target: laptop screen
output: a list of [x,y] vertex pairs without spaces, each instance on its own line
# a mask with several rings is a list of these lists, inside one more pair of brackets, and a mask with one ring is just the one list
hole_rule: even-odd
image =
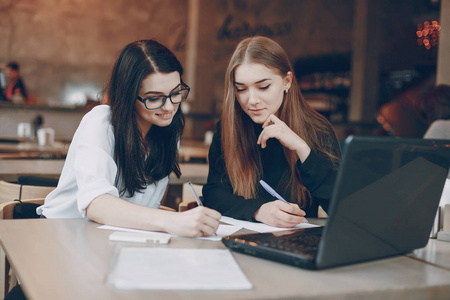
[[319,264],[325,266],[369,259],[375,257],[383,257],[411,251],[426,245],[448,171],[450,159],[450,141],[434,141],[430,140],[380,137],[350,137],[339,171],[330,205],[329,217],[317,258]]
[[[433,222],[447,175],[450,162],[450,141],[377,137],[363,137],[353,136],[346,140],[346,149],[339,168],[329,209],[327,222],[325,228],[308,228],[300,230],[274,233],[243,235],[226,237],[222,241],[231,249],[268,259],[305,268],[319,269],[375,259],[404,253],[423,247],[427,244]],[[304,243],[299,244],[292,242],[301,239],[305,242],[305,235],[321,235],[317,247],[305,249]]]

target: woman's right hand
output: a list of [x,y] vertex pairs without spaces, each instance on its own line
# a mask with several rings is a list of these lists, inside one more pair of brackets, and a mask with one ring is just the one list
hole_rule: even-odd
[[221,215],[219,212],[203,206],[200,206],[184,212],[178,213],[173,213],[173,218],[167,225],[167,232],[178,235],[183,236],[191,237],[210,236],[216,233]]
[[254,219],[258,221],[266,224],[270,226],[289,228],[295,227],[298,224],[307,222],[305,217],[306,213],[300,209],[298,205],[293,203],[288,204],[280,200],[276,200],[264,204],[255,212]]

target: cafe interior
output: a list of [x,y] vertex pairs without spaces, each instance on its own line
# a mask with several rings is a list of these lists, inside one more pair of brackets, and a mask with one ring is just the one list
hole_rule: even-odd
[[[179,151],[182,177],[171,176],[163,205],[176,210],[186,197],[185,184],[188,180],[200,186],[206,183],[208,172],[208,151],[217,122],[221,114],[225,72],[231,55],[239,41],[248,36],[259,35],[272,38],[285,49],[292,63],[303,95],[308,103],[330,121],[341,142],[351,135],[422,138],[434,120],[450,118],[450,0],[232,0],[121,0],[109,1],[87,0],[67,1],[45,0],[13,0],[0,3],[0,80],[2,93],[6,92],[5,66],[12,61],[17,62],[28,93],[23,101],[9,101],[3,97],[0,106],[0,180],[11,184],[43,186],[56,184],[74,133],[82,117],[94,106],[105,103],[103,92],[118,53],[127,44],[136,40],[153,38],[165,45],[176,54],[184,68],[184,81],[192,88],[189,97],[181,106],[186,122]],[[0,195],[2,202],[10,201],[25,196]]]
[[[83,115],[94,106],[104,102],[102,93],[116,57],[124,45],[138,39],[153,38],[168,46],[180,60],[185,69],[184,80],[191,88],[189,98],[182,105],[186,123],[181,143],[180,155],[183,162],[194,164],[206,164],[208,146],[221,112],[225,70],[234,48],[242,38],[252,35],[263,35],[274,39],[286,50],[293,65],[302,93],[309,104],[330,120],[340,140],[344,140],[349,134],[368,135],[387,135],[403,137],[422,137],[433,120],[426,117],[426,110],[443,110],[441,118],[448,118],[448,104],[430,100],[426,103],[427,96],[436,86],[448,84],[448,64],[447,37],[441,27],[446,24],[439,0],[356,1],[352,0],[336,1],[327,0],[311,1],[286,0],[282,1],[189,1],[185,0],[155,1],[134,1],[132,6],[126,1],[99,1],[59,2],[40,0],[13,2],[0,11],[2,15],[0,64],[4,68],[10,60],[20,64],[20,73],[28,92],[26,102],[0,101],[0,158],[10,160],[49,159],[63,160],[73,135]],[[5,179],[14,180],[17,174],[4,174]],[[206,178],[191,178],[201,185]],[[430,33],[426,36],[422,32],[427,25]],[[39,128],[44,140],[38,143]]]

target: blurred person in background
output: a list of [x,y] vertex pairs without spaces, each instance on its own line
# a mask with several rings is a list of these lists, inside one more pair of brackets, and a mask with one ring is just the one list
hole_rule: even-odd
[[6,99],[14,103],[29,103],[27,90],[23,81],[20,75],[20,65],[16,62],[11,62],[7,64],[5,70],[5,74],[7,82],[7,86],[5,92]]

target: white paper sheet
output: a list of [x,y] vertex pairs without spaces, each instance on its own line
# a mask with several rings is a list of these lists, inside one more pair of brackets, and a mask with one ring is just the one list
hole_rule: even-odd
[[[242,227],[233,224],[227,225],[229,224],[220,224],[216,233],[217,235],[205,237],[199,237],[196,239],[201,239],[215,241],[219,241],[224,237],[232,234],[236,232],[242,228]],[[107,225],[103,225],[98,227],[99,229],[103,229],[117,231],[137,232],[142,233],[159,233],[161,232],[150,231],[120,227]],[[175,235],[170,235],[173,236],[177,236]]]
[[248,280],[233,257],[229,250],[223,249],[192,249],[125,247],[121,249],[109,275],[109,282],[117,288],[126,290],[141,289],[184,290],[247,290],[252,288],[252,284]]
[[[220,224],[217,231],[215,236],[201,237],[196,238],[205,240],[220,241],[224,237],[232,234],[236,232],[242,228],[245,228],[257,232],[261,233],[279,231],[291,229],[315,227],[319,226],[314,224],[308,223],[302,223],[292,228],[287,228],[275,227],[267,225],[263,223],[252,222],[239,220],[230,217],[222,216],[220,221],[227,224]],[[113,226],[106,225],[102,225],[97,228],[102,229],[118,231],[138,232],[145,233],[156,233],[158,232],[142,230]]]
[[308,223],[302,223],[292,228],[287,228],[275,227],[267,225],[263,223],[259,223],[239,220],[232,218],[224,216],[222,216],[220,220],[221,221],[225,223],[234,225],[240,227],[255,231],[260,233],[269,232],[279,231],[291,229],[306,228],[313,227],[317,227],[319,226],[314,224]]

